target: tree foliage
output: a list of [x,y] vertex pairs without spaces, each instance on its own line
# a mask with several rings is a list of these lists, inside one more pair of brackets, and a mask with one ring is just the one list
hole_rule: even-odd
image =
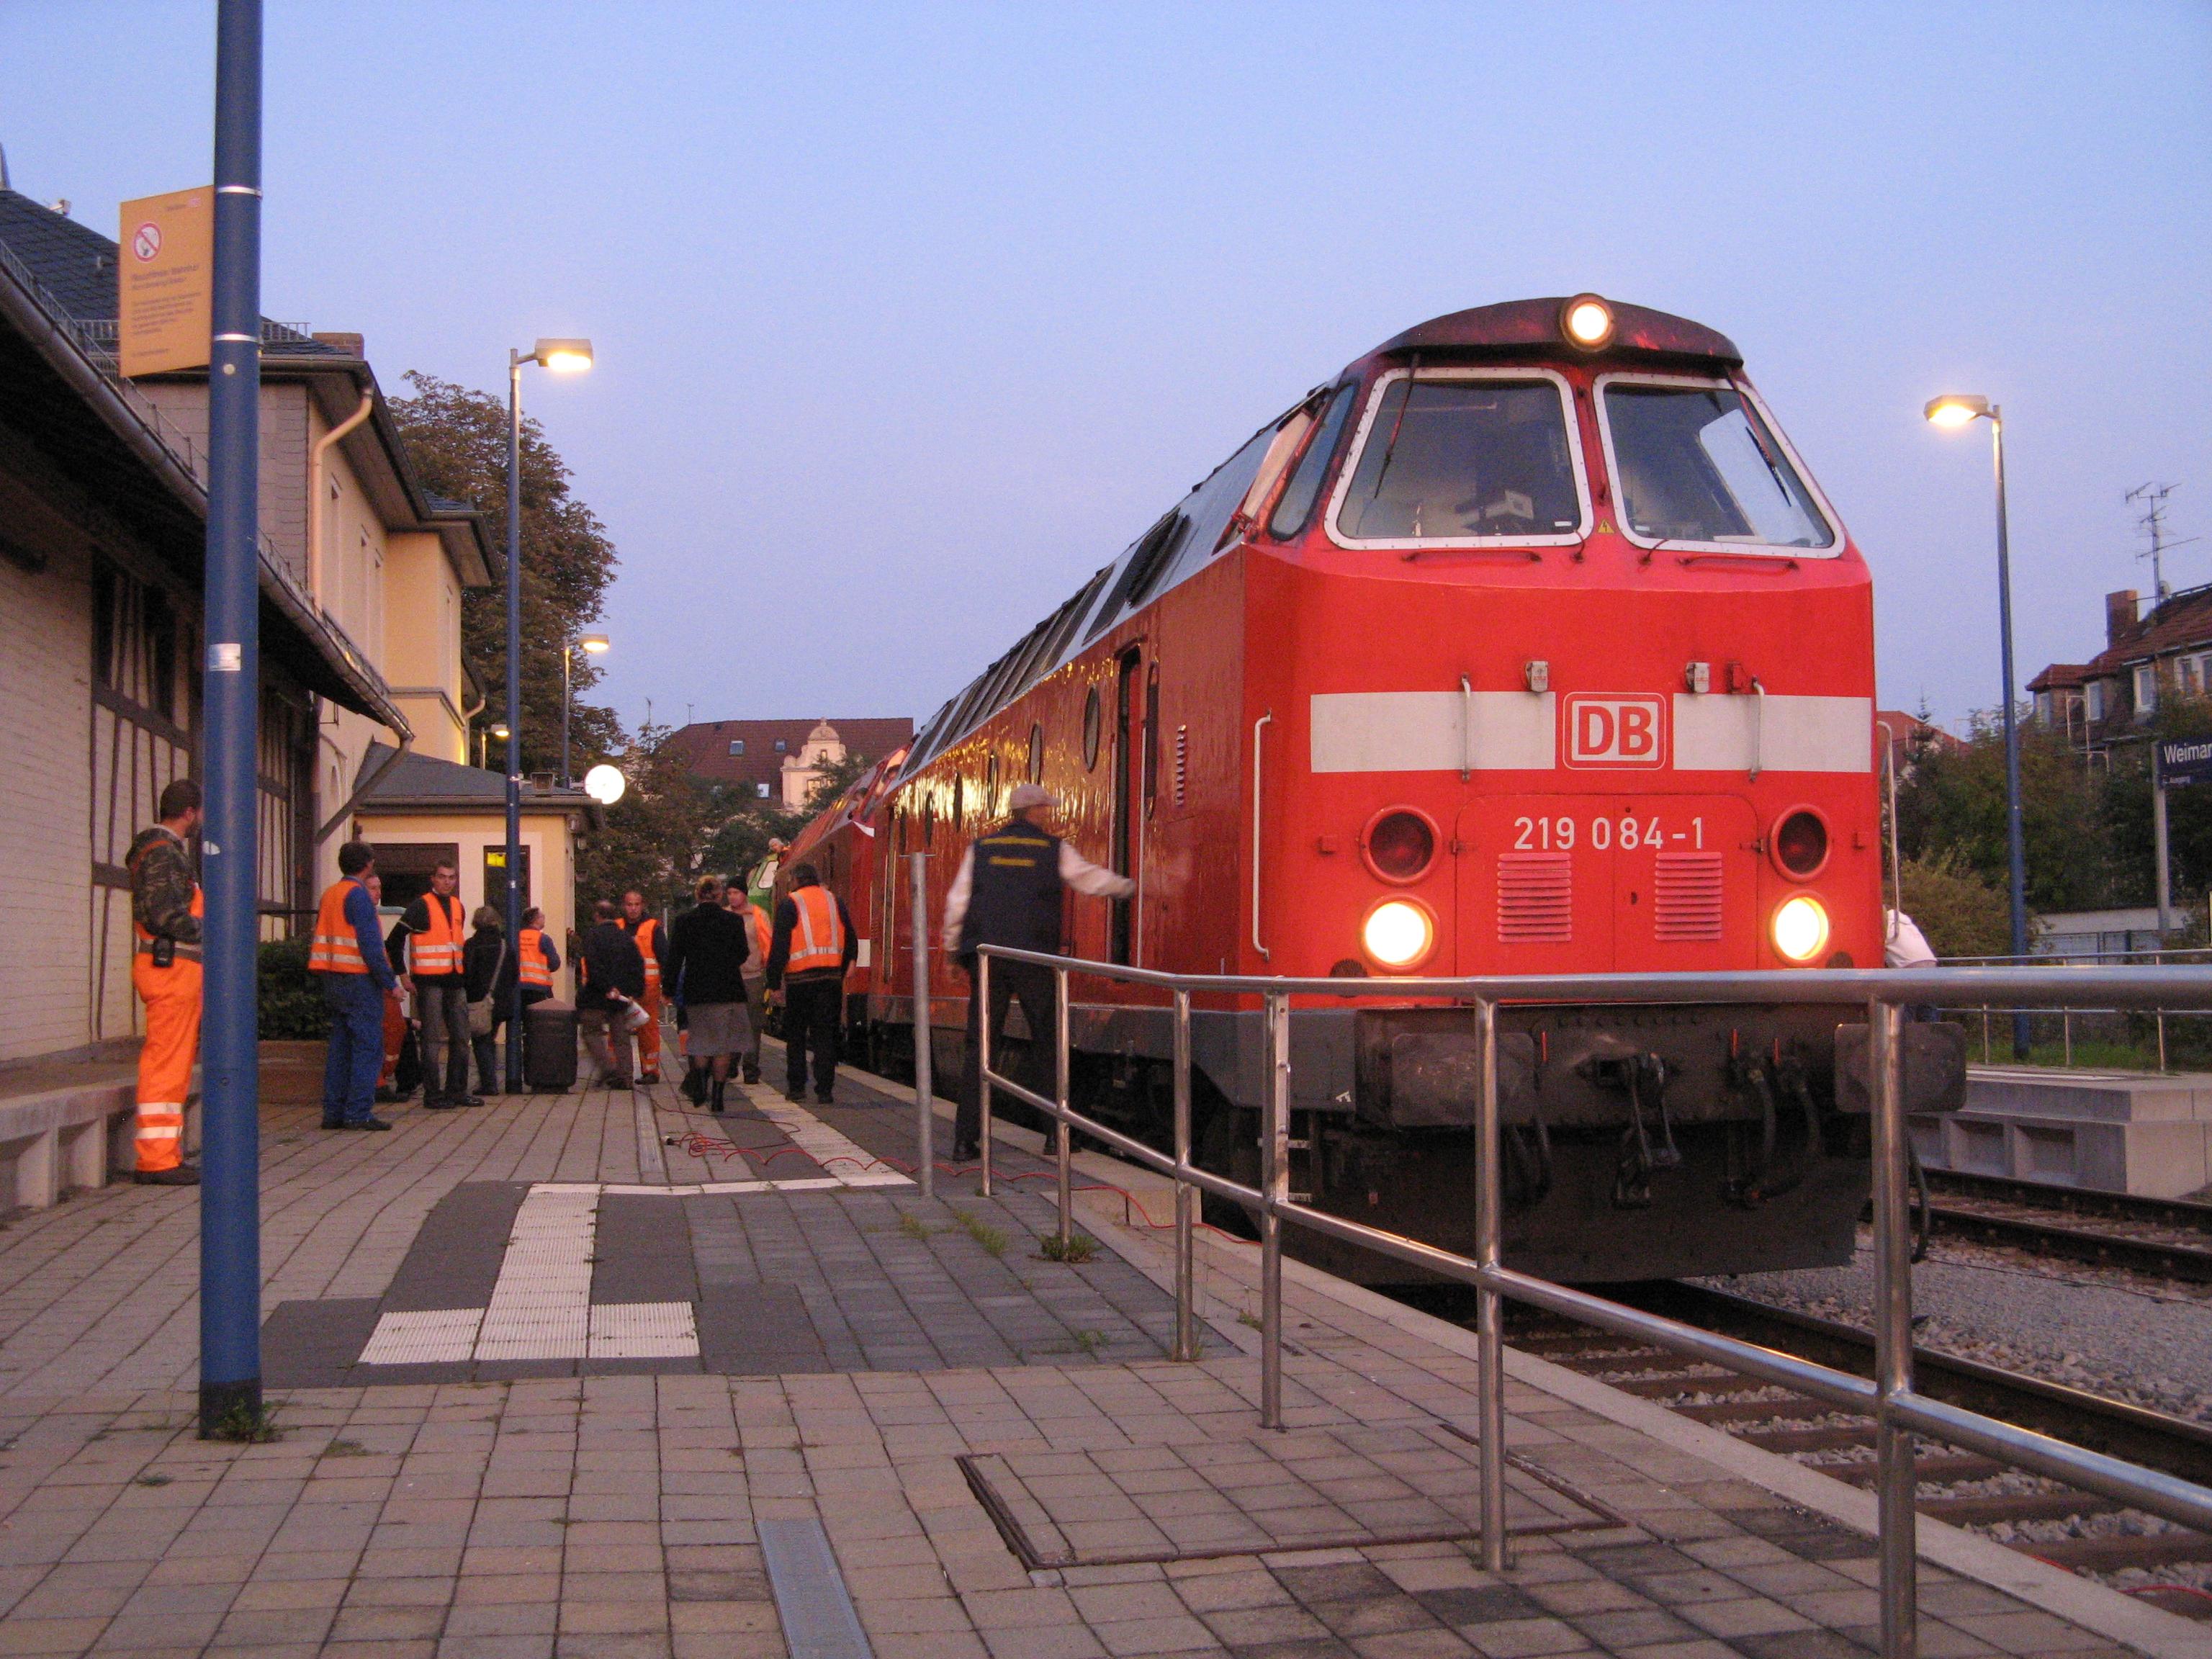
[[[2154,739],[2212,736],[2212,701],[2170,692],[2156,714],[2125,738],[2091,755],[2069,746],[2065,735],[2025,719],[2020,726],[2022,813],[2027,902],[2031,912],[2148,905],[2155,897],[2151,763]],[[1978,938],[1978,896],[1960,883],[1989,891],[2005,916],[2008,886],[2004,751],[2001,723],[1980,714],[1961,750],[1926,747],[1912,757],[1899,792],[1899,839],[1906,863],[1906,905],[1941,955],[1995,953],[2003,944],[1972,951],[1941,939],[1914,900],[1915,866],[1923,900],[1953,918],[1957,939]],[[2201,908],[2212,879],[2212,784],[2168,792],[2172,890],[2177,909]]]
[[[570,490],[570,472],[535,421],[526,418],[521,436],[522,659],[522,770],[557,769],[562,708],[562,646],[599,618],[618,559],[605,526]],[[501,398],[416,372],[407,374],[413,394],[391,404],[416,471],[429,492],[470,503],[483,512],[492,546],[503,553],[506,544],[507,414]],[[506,618],[504,586],[465,596],[462,649],[489,694],[480,727],[505,717]],[[581,701],[599,676],[593,660],[580,651],[574,657],[573,769],[578,774],[622,747],[623,736],[613,710]]]
[[635,889],[645,896],[649,909],[685,902],[704,865],[702,857],[715,823],[713,792],[692,776],[681,751],[665,742],[672,729],[661,724],[642,726],[612,760],[624,774],[627,787],[622,799],[601,810],[601,827],[586,836],[578,855],[578,913],[584,915],[592,902]]
[[1915,921],[1932,950],[1941,957],[2006,955],[2010,951],[2009,904],[2006,889],[1991,884],[1968,868],[1951,852],[1945,849],[1928,857],[1903,860],[1900,873],[1903,911]]

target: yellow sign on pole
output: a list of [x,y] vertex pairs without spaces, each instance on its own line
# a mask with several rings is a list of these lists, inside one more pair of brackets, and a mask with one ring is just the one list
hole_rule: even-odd
[[209,366],[211,360],[213,204],[212,186],[125,202],[120,208],[118,264],[119,368],[125,378]]

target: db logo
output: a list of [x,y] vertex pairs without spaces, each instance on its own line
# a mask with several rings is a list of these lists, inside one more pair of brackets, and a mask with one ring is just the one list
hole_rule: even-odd
[[1666,700],[1657,696],[1614,696],[1574,694],[1564,699],[1564,715],[1567,726],[1567,764],[1581,768],[1661,768],[1665,763]]

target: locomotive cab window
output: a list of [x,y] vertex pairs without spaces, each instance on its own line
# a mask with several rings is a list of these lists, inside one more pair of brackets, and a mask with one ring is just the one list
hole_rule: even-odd
[[1810,489],[1759,409],[1735,386],[1715,382],[1608,376],[1601,380],[1601,403],[1609,462],[1618,485],[1625,529],[1632,540],[1735,550],[1833,552],[1837,537]]
[[1411,547],[1504,541],[1529,545],[1579,541],[1587,520],[1578,441],[1569,419],[1565,384],[1547,373],[1421,369],[1417,378],[1402,370],[1382,376],[1363,417],[1356,450],[1339,481],[1329,523],[1336,540],[1348,546]]

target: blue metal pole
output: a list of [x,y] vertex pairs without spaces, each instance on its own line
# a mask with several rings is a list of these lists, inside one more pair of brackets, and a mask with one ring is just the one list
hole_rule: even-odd
[[261,0],[219,0],[216,113],[212,337],[210,376],[210,489],[205,576],[204,953],[200,1433],[206,1437],[258,1422],[261,1407],[257,1018],[258,859],[259,224],[262,53]]
[[[2013,956],[2025,958],[2028,951],[2025,884],[2023,815],[2016,707],[2003,434],[2001,410],[1993,404],[1989,412],[1993,438],[2003,689],[2002,715],[2006,765],[2007,801],[2006,806],[2011,944]],[[2014,1060],[2025,1061],[2030,1054],[2030,1016],[2023,1010],[2014,1014]]]
[[[521,857],[520,807],[522,724],[520,716],[521,568],[520,412],[520,408],[521,354],[511,349],[507,516],[507,645],[506,648],[507,757],[504,923],[509,951],[519,951],[520,907],[519,875]],[[522,982],[517,972],[508,1011],[504,1082],[507,1093],[519,1095],[524,1089]]]

